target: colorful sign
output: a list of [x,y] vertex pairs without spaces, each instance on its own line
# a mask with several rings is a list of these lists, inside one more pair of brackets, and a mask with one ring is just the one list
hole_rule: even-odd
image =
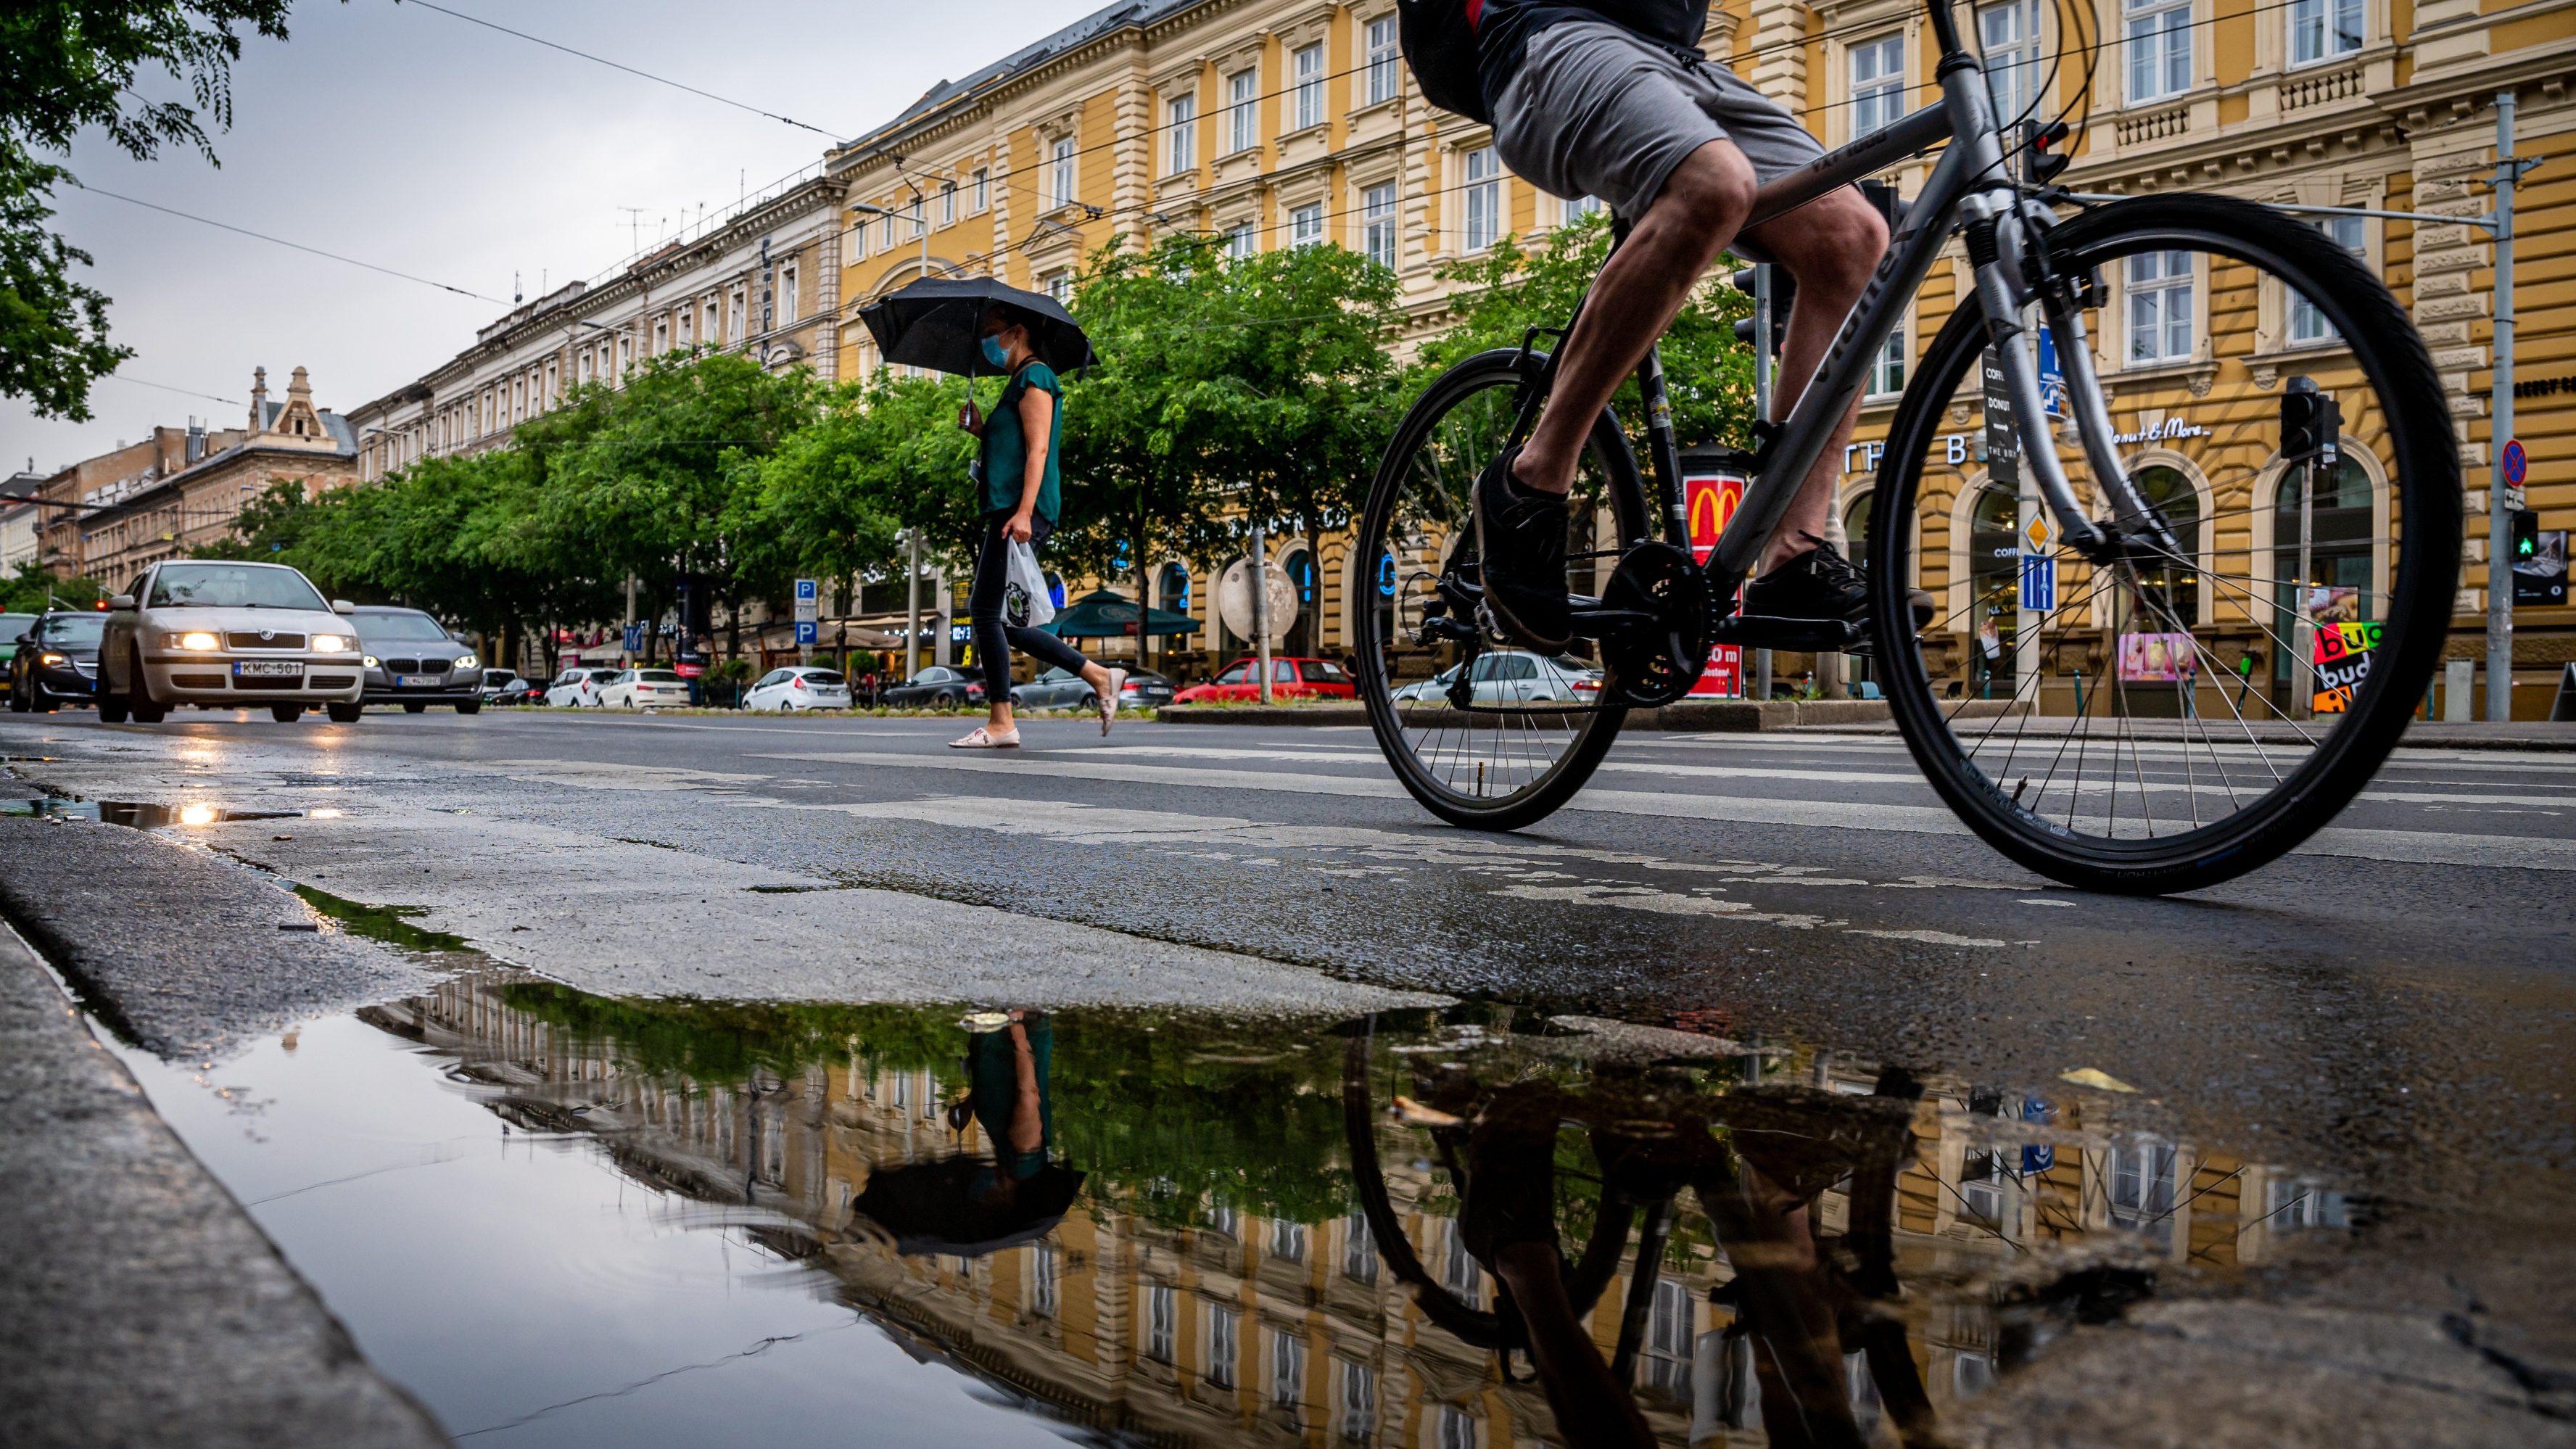
[[[1685,475],[1683,485],[1689,544],[1695,561],[1706,566],[1726,525],[1741,502],[1746,483],[1742,478],[1722,474]],[[1744,692],[1742,645],[1716,644],[1711,647],[1708,665],[1690,692],[1696,696],[1741,697]]]
[[2525,448],[2517,438],[2507,441],[2502,451],[2501,463],[2503,477],[2507,487],[2518,488],[2524,487],[2527,469],[2527,457]]
[[2380,622],[2318,623],[2313,639],[2312,660],[2315,679],[2311,709],[2314,714],[2342,713],[2348,710],[2355,693],[2367,676],[2374,653],[2382,640],[2384,625]]
[[2132,633],[2119,636],[2118,665],[2120,680],[2125,683],[2184,683],[2193,679],[2197,668],[2197,650],[2191,633]]
[[2027,553],[2021,556],[2019,607],[2024,610],[2039,612],[2053,612],[2056,608],[2057,581],[2056,560],[2053,556]]

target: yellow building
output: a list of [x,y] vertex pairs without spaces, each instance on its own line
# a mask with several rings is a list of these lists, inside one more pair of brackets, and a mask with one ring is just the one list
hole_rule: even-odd
[[[841,375],[864,376],[878,361],[857,310],[916,276],[971,273],[1061,292],[1087,252],[1116,236],[1203,229],[1248,249],[1333,241],[1394,266],[1416,329],[1436,327],[1445,301],[1438,264],[1563,223],[1569,209],[1501,169],[1487,129],[1426,105],[1397,54],[1392,0],[1147,0],[1110,7],[960,80],[940,83],[888,125],[828,154],[853,208],[842,248]],[[2111,38],[2091,84],[2090,124],[2067,183],[2091,193],[2205,189],[2269,201],[2469,215],[2484,208],[2498,90],[2518,93],[2522,155],[2561,153],[2576,116],[2565,91],[2576,61],[2576,11],[2492,0],[2306,0],[2242,7],[2219,0],[2095,0],[2089,31]],[[2190,339],[2133,365],[2102,357],[2124,448],[2188,518],[2202,560],[2198,620],[2255,645],[2262,631],[2241,600],[2210,596],[2210,573],[2273,583],[2287,576],[2276,521],[2281,470],[2267,450],[2284,378],[2350,383],[2348,354],[2308,326],[2276,289],[2224,274],[2193,278]],[[1931,99],[1933,56],[1915,0],[1721,0],[1703,41],[1831,144]],[[2411,306],[2443,376],[2471,494],[2453,656],[2482,656],[2493,248],[2477,228],[2345,217],[2329,223]],[[2562,161],[2526,182],[2519,212],[2521,436],[2532,457],[2530,497],[2545,529],[2576,527],[2576,329],[2568,325],[2576,170]],[[1965,619],[1994,587],[2016,519],[1971,458],[1929,479],[1920,514],[1920,581]],[[2052,114],[2077,96],[2081,67],[2049,65],[2068,39],[2056,6],[2001,0],[1972,16],[2003,86]],[[1852,533],[1865,521],[1875,452],[1906,376],[1958,293],[1965,263],[1937,269],[1875,377],[1840,492]],[[1271,559],[1309,594],[1287,648],[1337,655],[1351,647],[1347,550],[1337,538],[1307,561],[1302,540],[1281,539]],[[2321,571],[2365,589],[2386,582],[2386,482],[2361,463]],[[2545,711],[2561,663],[2576,656],[2576,608],[2525,608],[2517,623],[2518,714]],[[1208,604],[1223,559],[1152,559],[1152,602],[1209,620],[1203,646],[1233,649]],[[2041,655],[2048,677],[2099,665],[2103,634],[2089,622]],[[1890,177],[1910,196],[1926,169],[1913,164]],[[2366,445],[2374,421],[2348,416],[2347,434]],[[2267,659],[2276,691],[2288,688],[2287,661]]]

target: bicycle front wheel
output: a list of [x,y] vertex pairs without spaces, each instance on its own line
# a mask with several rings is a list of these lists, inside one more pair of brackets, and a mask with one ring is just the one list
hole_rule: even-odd
[[[1444,576],[1478,580],[1468,499],[1475,476],[1506,447],[1527,378],[1535,376],[1545,356],[1498,349],[1473,356],[1442,375],[1405,416],[1377,472],[1356,543],[1358,559],[1373,562],[1354,623],[1362,695],[1376,739],[1401,782],[1427,809],[1457,826],[1497,830],[1519,829],[1550,814],[1581,789],[1615,739],[1626,711],[1606,703],[1604,680],[1591,661],[1508,648],[1469,648],[1425,626],[1452,613],[1439,588]],[[1622,553],[1647,535],[1647,511],[1634,460],[1614,416],[1606,410],[1594,427],[1574,484],[1567,568],[1572,593],[1598,596]]]
[[[1896,722],[1936,792],[1982,837],[2022,865],[2070,885],[2137,895],[2187,890],[2230,879],[2294,848],[2356,797],[2401,735],[2441,654],[2457,585],[2461,483],[2456,444],[2430,357],[2402,308],[2359,258],[2320,229],[2227,197],[2180,196],[2122,201],[2068,220],[2050,240],[2061,273],[2099,275],[2088,317],[2126,471],[2171,545],[2097,565],[2031,532],[2039,511],[2031,486],[1979,463],[1988,420],[1977,366],[1988,341],[1974,305],[1960,307],[1932,344],[1892,426],[1869,525],[1873,605],[1881,640],[1907,638],[1910,584],[1942,601],[1914,647],[1888,647],[1877,664]],[[2338,459],[2285,458],[2283,396],[2304,378],[2341,408]],[[2109,513],[2067,426],[2059,455],[2080,496]]]

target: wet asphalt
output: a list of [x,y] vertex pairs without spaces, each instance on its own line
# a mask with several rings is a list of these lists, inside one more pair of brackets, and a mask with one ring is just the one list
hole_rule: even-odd
[[[159,850],[118,868],[48,844],[101,826],[0,821],[0,897],[22,924],[41,914],[58,962],[89,952],[95,1005],[188,1052],[393,990],[385,961],[331,957],[229,904],[191,923],[191,872],[406,912],[409,924],[590,992],[708,997],[1198,1005],[1243,1013],[1351,1010],[1442,997],[1484,997],[1649,1024],[1676,1022],[2024,1091],[2109,1078],[2102,1118],[2293,1164],[2345,1189],[2366,1221],[2350,1254],[2277,1286],[2339,1313],[2377,1305],[2428,1323],[2522,1381],[2561,1429],[2576,1392],[2576,1276],[2562,1226],[2576,1207],[2576,1118],[2567,1063],[2576,958],[2576,754],[2406,750],[2317,845],[2230,885],[2180,898],[2132,901],[2063,890],[2010,865],[1952,823],[1891,737],[1630,735],[1577,806],[1522,834],[1485,837],[1444,828],[1394,786],[1364,729],[1125,724],[1105,742],[1087,722],[1031,720],[1019,755],[959,757],[948,720],[371,714],[352,727],[197,714],[156,727],[103,727],[84,714],[0,718],[19,793],[270,814],[155,830]],[[191,974],[183,991],[134,965],[194,930],[262,969]]]

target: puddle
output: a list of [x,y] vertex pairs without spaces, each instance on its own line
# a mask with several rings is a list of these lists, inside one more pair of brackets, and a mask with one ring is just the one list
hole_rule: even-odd
[[11,816],[85,820],[144,829],[205,826],[232,822],[306,818],[337,819],[345,812],[328,807],[311,810],[248,810],[228,808],[208,802],[155,803],[128,801],[95,801],[72,797],[46,797],[27,800],[0,801],[0,816]]
[[[1945,1416],[2065,1329],[2173,1284],[2279,1260],[2347,1223],[2343,1200],[2292,1170],[2137,1130],[2134,1099],[2055,1086],[2038,1095],[1906,1075],[1803,1048],[1475,1005],[1350,1022],[1252,1023],[1170,1014],[608,999],[489,969],[455,977],[434,994],[311,1024],[208,1071],[120,1049],[170,1123],[249,1208],[382,1368],[470,1444],[635,1445],[860,1439],[871,1444],[1566,1443],[1525,1344],[1603,1359],[1658,1443],[1926,1442]],[[1559,1272],[1566,1301],[1506,1292],[1495,1272]]]
[[287,889],[349,932],[406,950],[429,953],[482,955],[462,937],[415,926],[407,918],[424,914],[423,908],[367,905],[331,894],[302,883],[292,883]]

